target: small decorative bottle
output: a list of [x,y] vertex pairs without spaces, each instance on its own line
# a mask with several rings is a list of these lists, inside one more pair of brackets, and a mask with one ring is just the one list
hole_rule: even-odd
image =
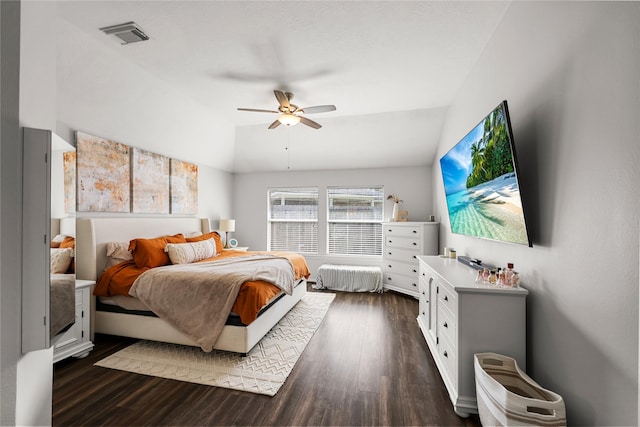
[[482,270],[478,270],[477,275],[475,281],[475,283],[479,283],[480,284],[484,282],[483,272]]
[[483,273],[483,282],[488,283],[490,274],[488,268],[484,268]]
[[512,286],[512,280],[514,271],[513,270],[514,265],[513,263],[509,263],[508,262],[507,267],[505,274],[505,285],[508,286]]
[[495,270],[491,270],[489,277],[489,283],[494,284],[496,284],[497,279],[496,272]]
[[515,272],[514,270],[511,283],[511,287],[513,287],[515,288],[519,286],[520,282],[520,278],[518,272]]
[[506,279],[506,273],[504,269],[499,269],[498,278],[498,282],[497,282],[499,286],[510,286],[510,284],[507,284]]

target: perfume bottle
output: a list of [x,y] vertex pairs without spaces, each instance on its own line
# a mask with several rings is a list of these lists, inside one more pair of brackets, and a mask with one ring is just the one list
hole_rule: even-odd
[[475,283],[479,283],[480,284],[484,282],[483,272],[482,270],[478,270],[477,273],[476,280],[475,278]]
[[489,277],[489,283],[494,284],[496,284],[497,281],[496,270],[491,270]]
[[508,286],[512,286],[512,280],[514,271],[513,269],[514,265],[513,263],[509,263],[508,262],[507,267],[505,274],[505,285]]
[[490,274],[488,268],[484,268],[483,273],[483,281],[484,283],[488,283]]
[[518,272],[515,272],[514,270],[511,283],[511,287],[518,287],[520,283],[520,278]]

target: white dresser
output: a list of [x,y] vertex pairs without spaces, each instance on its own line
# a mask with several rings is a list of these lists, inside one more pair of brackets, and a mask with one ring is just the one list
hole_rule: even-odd
[[383,284],[384,288],[404,293],[418,298],[418,255],[438,255],[438,235],[439,223],[433,222],[389,222],[383,224],[384,243],[383,248]]
[[76,280],[76,290],[75,294],[76,308],[76,316],[75,323],[65,333],[55,339],[53,363],[71,356],[79,358],[87,356],[94,346],[90,339],[90,308],[92,291],[95,281],[85,280]]
[[477,412],[473,355],[482,352],[494,352],[515,358],[522,369],[526,371],[526,298],[528,291],[523,288],[500,288],[493,285],[475,284],[477,271],[453,259],[436,256],[420,256],[419,261],[420,268],[419,287],[419,314],[417,320],[443,380],[457,414],[464,417]]

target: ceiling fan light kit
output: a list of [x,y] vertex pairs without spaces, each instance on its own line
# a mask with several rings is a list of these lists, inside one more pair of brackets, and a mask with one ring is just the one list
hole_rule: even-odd
[[304,114],[308,114],[335,111],[336,107],[333,105],[323,105],[310,107],[300,108],[296,105],[289,103],[293,98],[293,94],[289,92],[283,92],[279,90],[274,90],[274,94],[279,104],[278,110],[272,110],[245,108],[238,108],[239,111],[262,112],[280,114],[276,120],[267,128],[272,130],[282,124],[289,126],[293,126],[300,122],[315,129],[321,128],[320,124],[304,116]]
[[279,116],[278,119],[279,122],[287,126],[291,126],[295,125],[301,121],[300,117],[296,115],[289,113],[284,113]]

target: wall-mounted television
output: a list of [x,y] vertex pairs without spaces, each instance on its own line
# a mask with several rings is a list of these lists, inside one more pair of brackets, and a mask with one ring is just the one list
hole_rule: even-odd
[[450,150],[440,160],[450,223],[452,233],[499,241],[532,246],[527,230],[518,179],[517,162],[509,116],[507,102],[503,101]]

